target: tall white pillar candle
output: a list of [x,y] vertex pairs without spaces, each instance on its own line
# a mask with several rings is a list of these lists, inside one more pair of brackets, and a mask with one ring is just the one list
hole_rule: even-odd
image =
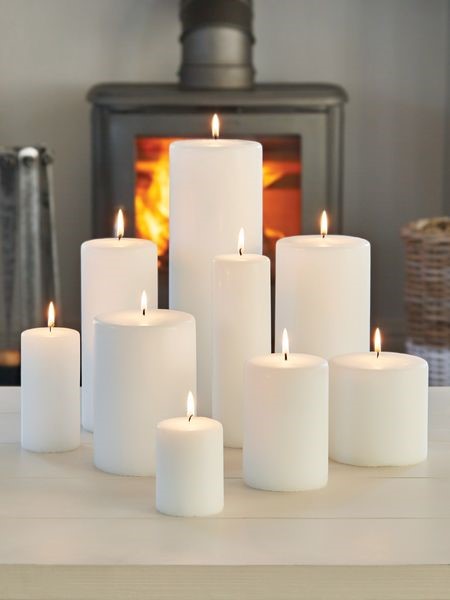
[[155,307],[157,300],[157,252],[155,244],[151,241],[131,238],[124,238],[119,234],[117,238],[89,240],[81,245],[81,302],[82,324],[82,424],[86,430],[93,431],[94,423],[93,375],[94,371],[93,355],[94,351],[94,318],[99,314],[115,311],[131,309],[136,305],[136,300],[143,289],[147,290],[151,307]]
[[94,462],[99,469],[119,475],[151,476],[155,474],[155,438],[156,426],[159,421],[178,415],[183,411],[186,389],[195,389],[196,379],[195,321],[192,316],[182,312],[165,310],[144,311],[123,311],[98,316],[95,321],[95,360],[96,370],[94,380],[96,424],[94,435]]
[[324,359],[311,355],[282,353],[252,358],[247,364],[245,375],[244,430],[243,465],[245,482],[251,487],[275,491],[300,491],[320,488],[326,485],[328,478],[328,366]]
[[271,345],[270,274],[270,261],[266,256],[244,253],[243,232],[236,254],[219,255],[214,259],[213,270],[213,355],[212,416],[223,424],[225,446],[241,448],[243,441],[243,392],[244,366],[247,360],[255,356],[270,353]]
[[23,448],[37,452],[60,452],[76,449],[80,443],[80,334],[75,330],[54,326],[54,316],[49,313],[49,326],[23,331],[21,338],[21,442]]
[[222,511],[224,503],[223,431],[222,426],[219,422],[208,418],[195,416],[195,412],[192,408],[192,396],[186,417],[165,420],[157,425],[156,507],[159,511],[168,515],[186,517],[196,517],[212,515]]
[[354,352],[365,352],[369,350],[370,327],[370,244],[365,240],[349,236],[333,235],[307,235],[283,238],[277,242],[276,251],[276,337],[280,340],[282,328],[288,328],[292,350],[296,352],[304,352],[329,358],[336,355]]
[[198,402],[200,414],[209,415],[211,411],[212,330],[211,325],[212,278],[212,262],[215,255],[233,252],[236,245],[236,232],[243,226],[246,232],[246,245],[249,252],[261,254],[262,248],[262,148],[259,143],[251,141],[219,139],[178,141],[170,145],[170,266],[169,275],[171,308],[183,310],[193,314],[197,323],[198,361]]
[[398,466],[419,463],[427,458],[428,403],[428,364],[420,357],[388,352],[372,352],[345,355],[333,358],[330,362],[330,457],[339,462],[360,466]]

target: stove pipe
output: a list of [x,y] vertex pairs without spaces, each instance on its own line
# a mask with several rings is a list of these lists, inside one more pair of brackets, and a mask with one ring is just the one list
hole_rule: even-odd
[[252,62],[252,47],[254,40],[252,29],[252,0],[181,0],[180,13],[182,28],[181,42],[182,46],[182,62],[179,73],[181,87],[191,89],[248,89],[253,86],[255,73]]

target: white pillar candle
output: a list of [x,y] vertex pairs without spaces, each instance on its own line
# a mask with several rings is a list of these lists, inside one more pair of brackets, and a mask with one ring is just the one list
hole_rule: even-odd
[[333,358],[330,362],[330,457],[336,461],[359,466],[398,466],[419,463],[427,458],[428,403],[428,364],[419,357],[396,353],[376,352],[351,354]]
[[48,327],[30,329],[23,332],[21,338],[21,442],[23,448],[37,452],[61,452],[76,449],[80,443],[80,334],[75,330],[54,326],[54,315],[52,302],[49,309]]
[[219,255],[214,259],[213,270],[213,317],[212,321],[213,335],[212,416],[223,424],[225,446],[241,448],[243,441],[243,389],[244,367],[247,360],[255,356],[270,353],[271,343],[270,276],[270,262],[267,257],[255,254],[245,254],[244,249],[244,235],[242,229],[236,254]]
[[224,503],[223,431],[222,426],[219,422],[209,418],[195,416],[194,398],[190,392],[188,399],[188,409],[186,417],[164,420],[157,425],[157,434],[156,499],[156,506],[159,511],[168,515],[186,517],[196,517],[212,515],[222,511]]
[[211,324],[212,276],[212,262],[215,255],[233,252],[236,244],[236,232],[243,226],[246,232],[246,245],[249,252],[261,254],[262,248],[262,148],[260,144],[252,141],[220,139],[178,141],[170,145],[170,307],[194,314],[197,323],[198,363],[198,396],[199,414],[211,415],[212,329]]
[[131,309],[136,305],[136,299],[144,288],[149,294],[152,308],[157,304],[157,252],[155,244],[151,241],[131,238],[122,238],[124,230],[120,231],[120,218],[118,218],[118,238],[89,240],[81,245],[81,302],[82,324],[82,424],[86,430],[93,431],[94,423],[93,375],[94,371],[93,357],[94,351],[94,318],[99,314],[115,311]]
[[195,321],[192,315],[176,311],[164,310],[123,311],[98,316],[95,321],[95,360],[96,370],[94,380],[96,425],[94,433],[94,462],[99,469],[119,475],[151,476],[155,474],[155,438],[156,426],[159,421],[180,414],[184,407],[183,397],[187,388],[195,389],[196,379]]
[[369,351],[370,325],[370,243],[357,237],[324,234],[287,237],[278,241],[276,248],[276,337],[280,340],[282,328],[288,328],[292,351],[304,352],[328,358],[336,355],[354,352],[365,352]]
[[284,353],[252,358],[247,364],[245,375],[244,430],[243,465],[245,482],[251,487],[275,491],[300,491],[320,488],[326,485],[328,477],[328,369],[327,362],[319,357],[303,354],[288,354],[285,334]]

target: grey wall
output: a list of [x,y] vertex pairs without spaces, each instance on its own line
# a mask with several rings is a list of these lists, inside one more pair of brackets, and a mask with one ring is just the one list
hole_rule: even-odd
[[[392,332],[398,329],[402,314],[401,281],[402,258],[398,232],[403,222],[422,216],[437,214],[443,211],[445,125],[447,102],[449,7],[447,0],[255,0],[256,65],[260,81],[328,81],[342,84],[351,95],[347,113],[344,220],[346,232],[366,237],[373,243],[373,265],[376,282],[373,297],[375,313]],[[13,0],[0,0],[0,144],[45,142],[56,151],[57,227],[62,270],[64,321],[71,325],[79,320],[79,245],[90,233],[89,142],[89,108],[85,100],[86,90],[96,82],[122,80],[175,81],[179,58],[177,0]]]

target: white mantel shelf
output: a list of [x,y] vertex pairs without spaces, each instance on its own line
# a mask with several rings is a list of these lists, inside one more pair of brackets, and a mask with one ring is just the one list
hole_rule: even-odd
[[92,436],[84,434],[81,448],[72,453],[39,455],[21,450],[19,442],[19,389],[0,387],[0,598],[11,600],[116,599],[165,598],[189,600],[243,598],[266,600],[336,598],[381,599],[450,599],[450,388],[434,388],[430,395],[430,449],[428,462],[407,468],[360,469],[331,463],[329,486],[318,492],[281,494],[256,491],[245,486],[241,477],[241,452],[236,450],[226,450],[225,511],[216,517],[203,519],[166,518],[155,511],[153,478],[116,477],[97,471],[92,464]]

